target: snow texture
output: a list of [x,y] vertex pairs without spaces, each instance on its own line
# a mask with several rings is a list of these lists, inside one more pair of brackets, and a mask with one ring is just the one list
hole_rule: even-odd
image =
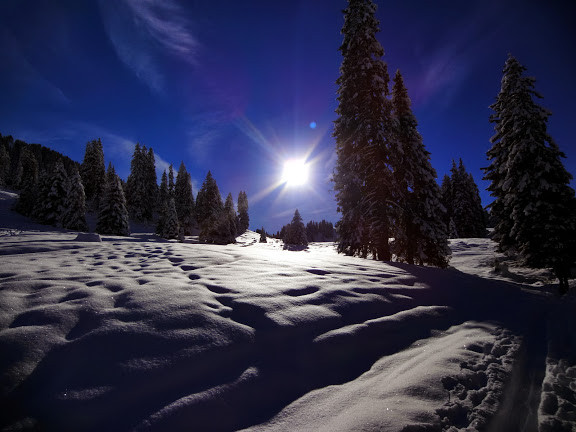
[[249,230],[230,245],[200,244],[194,236],[182,242],[167,241],[147,232],[134,232],[131,237],[101,235],[101,242],[90,242],[66,230],[36,225],[8,210],[16,195],[0,191],[0,430],[106,431],[312,431],[541,431],[574,430],[576,379],[573,296],[559,300],[551,294],[545,275],[534,273],[535,283],[523,283],[493,270],[497,257],[488,239],[460,239],[452,241],[453,267],[445,270],[373,261],[336,254],[334,243],[312,243],[307,251],[284,251],[281,240],[258,243],[259,235]]

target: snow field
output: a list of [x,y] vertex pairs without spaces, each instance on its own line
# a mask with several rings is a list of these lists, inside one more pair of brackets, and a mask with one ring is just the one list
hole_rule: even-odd
[[258,243],[258,234],[250,232],[240,237],[236,245],[220,246],[166,241],[145,233],[126,238],[103,235],[102,242],[78,242],[75,233],[21,229],[12,222],[0,229],[0,406],[0,430],[39,429],[65,431],[131,430],[274,431],[445,431],[504,430],[571,430],[574,426],[574,337],[567,329],[575,328],[567,318],[574,309],[574,300],[558,303],[546,293],[477,276],[494,257],[484,239],[461,240],[454,246],[454,271],[377,262],[338,255],[331,244],[313,244],[303,252],[283,251],[280,240]]

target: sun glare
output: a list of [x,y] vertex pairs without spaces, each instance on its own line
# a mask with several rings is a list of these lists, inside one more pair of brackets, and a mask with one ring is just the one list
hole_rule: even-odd
[[308,165],[304,159],[290,159],[285,162],[282,177],[282,182],[286,183],[289,186],[298,186],[306,184],[308,180],[309,173],[309,169]]

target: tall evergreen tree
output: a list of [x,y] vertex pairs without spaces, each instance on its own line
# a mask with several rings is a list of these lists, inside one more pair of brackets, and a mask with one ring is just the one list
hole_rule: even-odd
[[11,161],[10,156],[4,145],[0,143],[0,186],[7,184],[8,175],[9,175]]
[[68,178],[67,195],[65,203],[65,210],[62,221],[63,227],[72,230],[85,232],[89,231],[85,216],[86,212],[85,196],[84,189],[78,169],[75,169],[72,175]]
[[106,184],[99,211],[96,232],[103,234],[107,234],[125,236],[130,236],[128,213],[126,206],[126,201],[120,180],[116,174],[114,168],[110,162],[106,176]]
[[179,239],[181,231],[180,227],[174,198],[169,196],[164,202],[164,207],[161,211],[161,221],[159,224],[158,235],[164,238],[169,239]]
[[238,216],[237,227],[239,235],[244,233],[249,227],[249,215],[248,211],[249,207],[248,204],[248,200],[246,192],[240,190],[238,197],[237,204]]
[[230,238],[235,240],[238,231],[237,224],[237,216],[236,211],[234,207],[234,201],[231,193],[229,193],[225,201],[224,205],[224,209],[225,217],[227,220],[228,229],[230,236]]
[[36,158],[28,148],[24,147],[20,153],[18,165],[18,185],[20,189],[20,193],[19,198],[15,206],[16,211],[26,216],[31,216],[36,205],[37,185],[39,172],[38,165]]
[[302,218],[297,208],[290,224],[286,230],[283,240],[285,245],[304,246],[308,246],[308,241],[306,235],[306,229],[303,223]]
[[494,238],[502,251],[510,253],[517,252],[524,263],[535,268],[553,268],[559,280],[561,292],[566,292],[568,285],[569,270],[576,260],[576,200],[574,190],[568,185],[572,177],[566,170],[561,160],[565,156],[547,132],[547,120],[551,113],[537,104],[533,98],[542,98],[534,89],[535,78],[523,76],[525,69],[514,57],[509,56],[504,68],[501,91],[491,109],[495,112],[489,119],[495,126],[496,134],[491,138],[492,147],[487,154],[491,164],[485,170],[485,178],[491,181],[490,190],[495,199],[491,208],[498,220],[494,232]]
[[222,199],[216,182],[209,170],[207,175],[197,195],[196,206],[196,213],[197,221],[201,228],[207,219],[216,217],[222,211],[223,207]]
[[68,192],[68,175],[61,161],[58,160],[50,177],[50,185],[43,204],[42,218],[41,222],[48,225],[58,226],[62,224],[64,215],[66,210],[66,203]]
[[175,184],[174,179],[174,172],[172,164],[169,165],[168,178],[168,191],[170,196],[173,197],[174,195]]
[[106,170],[102,143],[100,137],[96,140],[89,141],[86,145],[84,159],[81,165],[80,172],[85,193],[86,199],[94,209],[98,209],[99,205],[99,199],[101,198],[106,181]]
[[393,136],[398,150],[393,157],[402,159],[395,160],[394,181],[399,206],[402,211],[394,232],[395,240],[394,246],[397,258],[410,264],[429,264],[446,268],[450,253],[447,240],[448,236],[446,225],[444,221],[445,209],[441,202],[441,192],[436,180],[436,173],[430,162],[430,155],[423,145],[422,138],[417,129],[417,121],[411,110],[411,103],[401,73],[397,71],[394,80],[392,100],[393,110],[396,122]]
[[338,210],[343,215],[337,226],[339,237],[338,251],[351,255],[367,256],[370,251],[378,259],[389,260],[391,256],[388,241],[390,234],[391,217],[390,213],[391,191],[388,157],[388,138],[390,126],[390,102],[387,98],[389,79],[386,63],[381,60],[384,50],[376,38],[379,24],[375,17],[376,5],[370,0],[349,0],[349,5],[344,11],[345,21],[342,31],[344,38],[340,48],[343,58],[339,77],[337,81],[339,102],[333,135],[336,140],[337,160],[333,178]]
[[466,238],[485,237],[486,233],[486,225],[485,212],[482,206],[478,188],[472,175],[468,173],[461,159],[458,165],[453,161],[449,186],[442,191],[448,195],[443,196],[443,202],[450,202],[448,210],[449,220],[453,221],[456,232],[460,238]]
[[143,221],[152,221],[154,213],[157,193],[157,188],[154,155],[153,150],[140,145],[138,142],[135,147],[131,164],[131,171],[127,181],[127,200],[129,211],[136,220]]
[[162,173],[160,188],[159,186],[158,202],[157,206],[159,214],[156,229],[156,234],[161,235],[164,231],[164,224],[166,217],[166,209],[168,208],[169,202],[168,204],[169,199],[168,186],[166,170]]
[[195,223],[194,212],[194,200],[190,175],[187,171],[183,162],[182,162],[178,171],[174,189],[174,197],[178,219],[183,235],[192,235]]

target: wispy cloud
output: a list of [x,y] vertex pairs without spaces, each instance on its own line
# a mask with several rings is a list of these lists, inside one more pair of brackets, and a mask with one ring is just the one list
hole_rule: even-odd
[[183,9],[175,0],[122,0],[118,1],[100,0],[100,8],[103,21],[109,38],[119,58],[136,76],[156,93],[160,93],[164,91],[166,80],[160,68],[161,54],[167,53],[190,64],[195,64],[196,54],[199,44],[190,31],[190,26]]

